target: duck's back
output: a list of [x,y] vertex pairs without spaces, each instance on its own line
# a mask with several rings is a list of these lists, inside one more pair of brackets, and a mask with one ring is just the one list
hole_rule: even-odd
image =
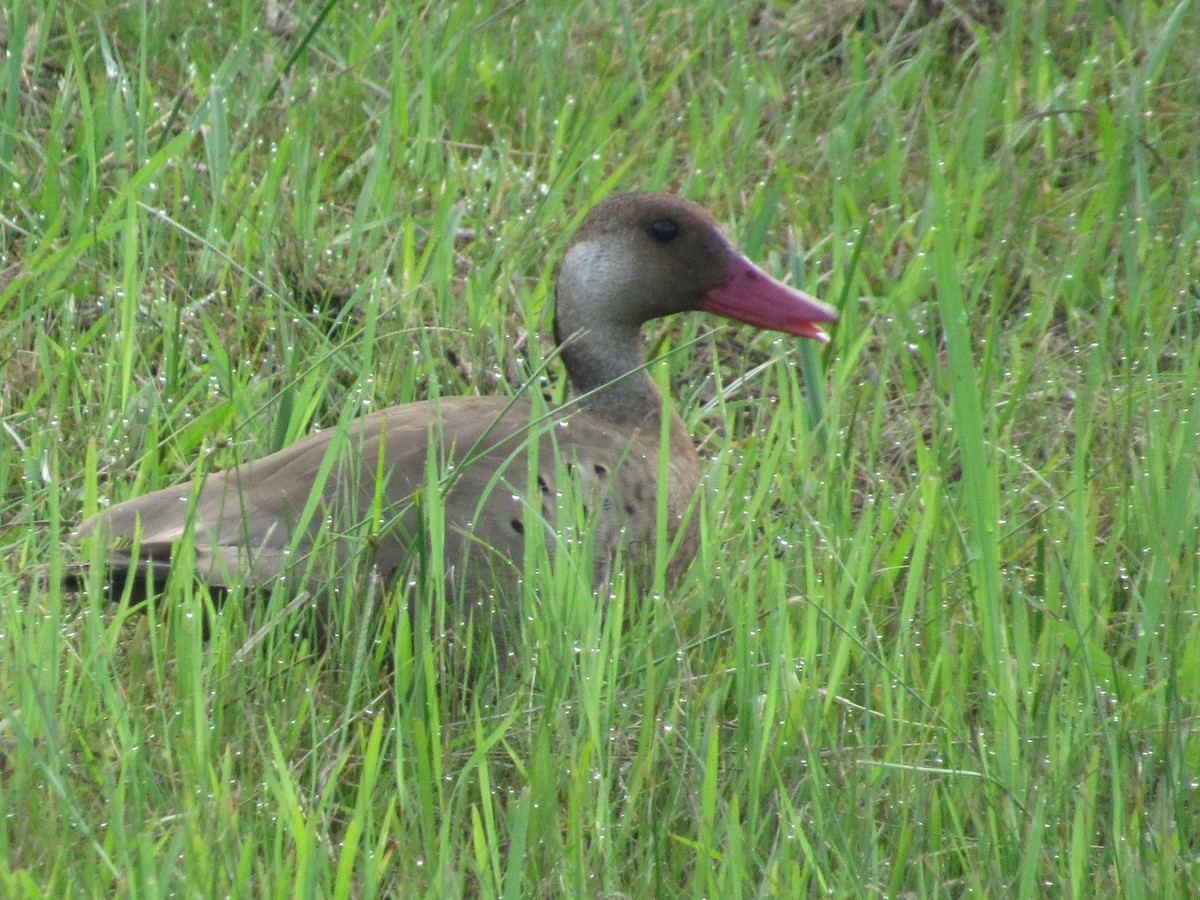
[[[288,573],[323,583],[349,562],[368,561],[388,581],[411,568],[426,550],[425,559],[440,557],[449,585],[467,601],[519,582],[524,572],[527,539],[545,540],[547,559],[576,544],[592,566],[594,587],[609,579],[613,560],[622,559],[644,586],[653,570],[658,522],[659,432],[627,434],[584,411],[532,412],[529,402],[498,397],[456,397],[386,408],[343,427],[316,433],[280,451],[182,485],[135,498],[93,516],[80,526],[81,537],[101,531],[114,546],[109,563],[116,572],[158,567],[165,573],[172,549],[190,528],[194,537],[196,575],[212,587],[260,586]],[[699,462],[683,424],[673,415],[667,454],[666,537],[677,545],[667,570],[673,581],[695,555],[697,526],[687,509],[700,477]],[[136,535],[140,535],[136,560],[130,553]]]

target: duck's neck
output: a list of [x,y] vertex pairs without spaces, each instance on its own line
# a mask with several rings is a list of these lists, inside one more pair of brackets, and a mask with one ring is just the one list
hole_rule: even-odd
[[663,406],[663,396],[646,371],[640,345],[640,328],[623,329],[575,327],[559,318],[555,328],[563,359],[577,404],[592,414],[630,428],[656,429],[661,421]]
[[661,422],[663,397],[645,370],[640,334],[646,309],[653,308],[649,298],[630,295],[634,289],[627,277],[629,262],[603,243],[580,241],[568,248],[556,287],[555,333],[574,393],[581,408],[628,429],[657,427]]

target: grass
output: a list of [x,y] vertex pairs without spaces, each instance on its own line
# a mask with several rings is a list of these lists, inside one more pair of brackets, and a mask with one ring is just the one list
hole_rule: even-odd
[[[259,2],[18,3],[0,21],[7,48],[0,75],[0,882],[4,895],[471,896],[1194,896],[1200,888],[1200,279],[1200,6],[1191,2],[956,4],[670,4],[437,3],[408,8],[334,2],[287,5],[272,29]],[[561,570],[531,598],[578,630],[531,625],[537,659],[522,659],[496,688],[435,669],[436,648],[397,642],[438,585],[388,599],[369,588],[359,600],[391,609],[379,631],[347,604],[344,635],[323,655],[292,635],[303,619],[280,590],[251,615],[231,601],[204,636],[204,595],[182,570],[150,616],[97,595],[64,596],[55,578],[80,552],[65,536],[96,507],[264,452],[370,408],[441,394],[515,392],[546,363],[554,267],[580,214],[608,191],[633,188],[674,189],[708,206],[750,256],[837,304],[844,314],[827,351],[691,317],[654,328],[652,345],[677,351],[652,369],[673,394],[706,460],[701,551],[679,590],[603,617]],[[561,396],[562,372],[551,360],[541,386]]]

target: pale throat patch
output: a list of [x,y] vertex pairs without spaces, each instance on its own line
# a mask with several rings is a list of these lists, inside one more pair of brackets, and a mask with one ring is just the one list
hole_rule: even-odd
[[588,240],[575,243],[566,254],[560,273],[560,290],[581,297],[589,296],[594,293],[609,294],[624,280],[625,266],[629,260],[622,261],[609,242]]

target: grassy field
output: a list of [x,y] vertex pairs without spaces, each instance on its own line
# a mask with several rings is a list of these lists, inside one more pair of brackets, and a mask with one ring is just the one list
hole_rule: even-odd
[[[0,24],[0,571],[0,895],[37,896],[635,897],[856,896],[1197,896],[1200,884],[1200,2],[732,3],[725,0],[389,4],[216,2],[15,2]],[[681,589],[604,616],[557,573],[528,598],[549,610],[499,684],[466,676],[428,639],[402,640],[429,588],[344,598],[342,635],[323,653],[293,635],[306,617],[282,594],[228,602],[206,629],[207,595],[180,576],[148,615],[95,593],[65,595],[56,578],[80,553],[68,532],[99,506],[276,448],[369,408],[441,394],[564,390],[548,334],[555,268],[574,223],[600,196],[633,187],[678,191],[708,206],[750,257],[843,310],[828,349],[693,316],[655,325],[647,345],[672,354],[652,370],[672,391],[705,459],[702,548]]]

